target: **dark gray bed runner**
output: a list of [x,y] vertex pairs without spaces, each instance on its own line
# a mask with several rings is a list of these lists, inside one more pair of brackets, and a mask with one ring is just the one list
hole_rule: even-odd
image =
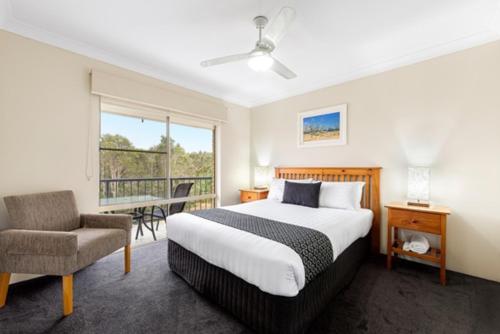
[[329,239],[326,235],[319,231],[301,226],[285,223],[223,209],[216,208],[212,209],[190,212],[194,215],[215,222],[254,234],[283,244],[291,248],[301,257],[304,267],[306,284],[310,281],[317,275],[325,270],[333,261],[333,251],[331,243]]

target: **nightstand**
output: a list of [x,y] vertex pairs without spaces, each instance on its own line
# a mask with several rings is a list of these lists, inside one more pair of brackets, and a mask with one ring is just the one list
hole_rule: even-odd
[[251,189],[240,189],[240,199],[241,203],[243,203],[264,199],[266,199],[269,191],[268,189],[255,189],[249,188]]
[[[388,208],[387,247],[387,268],[390,270],[392,266],[392,259],[393,253],[417,258],[439,264],[440,268],[440,281],[442,285],[446,285],[446,230],[447,216],[451,213],[449,208],[441,206],[422,207],[410,206],[405,203],[398,202],[396,203],[390,203],[384,207]],[[432,248],[425,254],[419,254],[414,252],[402,250],[404,241],[398,238],[398,229],[404,229],[430,233],[440,236],[440,249]]]

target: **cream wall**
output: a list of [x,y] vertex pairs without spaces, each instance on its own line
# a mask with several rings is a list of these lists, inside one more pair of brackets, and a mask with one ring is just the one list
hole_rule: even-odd
[[[374,76],[287,99],[253,109],[228,104],[228,121],[220,129],[221,204],[232,204],[238,201],[238,188],[248,186],[250,167],[258,164],[283,165],[375,165],[382,166],[382,202],[403,199],[406,191],[406,166],[411,165],[432,165],[432,200],[452,207],[453,214],[450,218],[448,237],[448,265],[450,269],[500,281],[500,221],[496,212],[500,206],[499,185],[500,156],[498,152],[500,133],[497,128],[500,123],[500,63],[500,42],[487,45]],[[0,30],[0,195],[67,189],[74,189],[81,212],[97,212],[98,162],[97,148],[98,132],[98,98],[90,94],[89,69],[96,69],[154,85],[200,99],[222,102],[216,99]],[[348,146],[298,149],[296,142],[296,112],[340,103],[348,103]],[[89,180],[86,175],[89,123],[92,130],[91,143],[92,159],[89,163],[93,175]],[[0,227],[7,226],[5,207],[0,202]]]
[[[228,109],[228,122],[220,126],[220,167],[224,177],[220,179],[221,204],[232,204],[238,202],[238,188],[248,186],[249,172],[249,110],[223,101],[82,56],[0,30],[0,197],[10,194],[17,194],[64,189],[74,189],[80,212],[96,212],[98,207],[98,172],[99,98],[90,94],[90,69],[96,69],[162,88],[167,92],[176,92],[193,98],[225,104]],[[9,226],[3,201],[0,201],[0,227]],[[89,166],[92,177],[88,179],[87,163],[88,137],[89,125],[91,130],[90,149],[92,153]]]
[[[251,165],[356,166],[383,166],[381,190],[382,202],[405,199],[408,165],[428,165],[432,167],[431,197],[434,202],[450,206],[453,212],[449,220],[448,231],[448,269],[500,281],[500,153],[500,43],[493,43],[388,72],[268,104],[251,110]],[[348,103],[348,146],[297,149],[297,112],[342,103]],[[382,232],[386,230],[385,209]],[[386,240],[384,233],[382,246]]]
[[222,140],[219,140],[222,160],[220,173],[221,191],[221,204],[224,205],[239,203],[240,199],[239,189],[244,188],[249,186],[250,154],[250,114],[247,108],[231,105],[231,109],[228,113],[228,123],[232,126],[225,126],[221,128],[221,134]]

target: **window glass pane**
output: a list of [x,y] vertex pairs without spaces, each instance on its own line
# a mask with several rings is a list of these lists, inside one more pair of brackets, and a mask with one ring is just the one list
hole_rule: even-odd
[[[101,179],[107,179],[150,178],[166,178],[166,165],[167,155],[164,153],[160,153],[120,150],[112,150],[102,147],[101,146],[100,155],[101,162],[100,167],[100,173]],[[107,135],[102,136],[103,142],[109,141],[107,139],[116,140]]]
[[105,135],[115,136],[114,140],[101,141],[101,147],[110,147],[131,148],[143,150],[157,150],[161,149],[165,152],[165,141],[166,127],[165,122],[156,121],[103,112],[101,114],[101,138]]
[[179,183],[193,183],[190,194],[192,196],[214,193],[214,165],[213,142],[213,132],[211,129],[201,128],[172,123],[170,126],[171,148],[170,170],[172,181],[172,193]]
[[101,117],[100,160],[100,201],[101,205],[121,204],[131,202],[149,201],[167,198],[168,190],[167,170],[168,158],[166,150],[166,122],[154,121],[102,112]]
[[[171,123],[169,131],[170,135],[171,153],[167,152],[167,142],[166,138],[167,126],[166,122],[145,119],[103,111],[101,115],[100,160],[100,206],[160,200],[172,197],[186,197],[185,193],[176,194],[176,189],[183,189],[179,185],[188,183],[192,185],[187,197],[210,194],[215,193],[214,179],[213,129]],[[215,204],[212,198],[188,202],[184,205],[176,204],[177,209],[182,206],[184,211],[209,208]],[[162,205],[165,210],[169,205]],[[171,191],[169,196],[168,192],[169,186]],[[170,178],[167,177],[170,169]]]

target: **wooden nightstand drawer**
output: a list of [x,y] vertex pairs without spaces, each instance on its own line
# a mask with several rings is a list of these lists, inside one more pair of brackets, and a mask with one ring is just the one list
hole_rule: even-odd
[[441,215],[437,214],[422,212],[404,210],[392,209],[390,213],[390,222],[392,226],[397,227],[431,233],[436,234],[441,234]]
[[242,202],[256,200],[258,199],[258,194],[254,192],[248,192],[243,191],[241,194],[240,198]]
[[240,200],[242,203],[249,202],[257,200],[266,199],[268,194],[268,190],[248,189],[240,189]]

